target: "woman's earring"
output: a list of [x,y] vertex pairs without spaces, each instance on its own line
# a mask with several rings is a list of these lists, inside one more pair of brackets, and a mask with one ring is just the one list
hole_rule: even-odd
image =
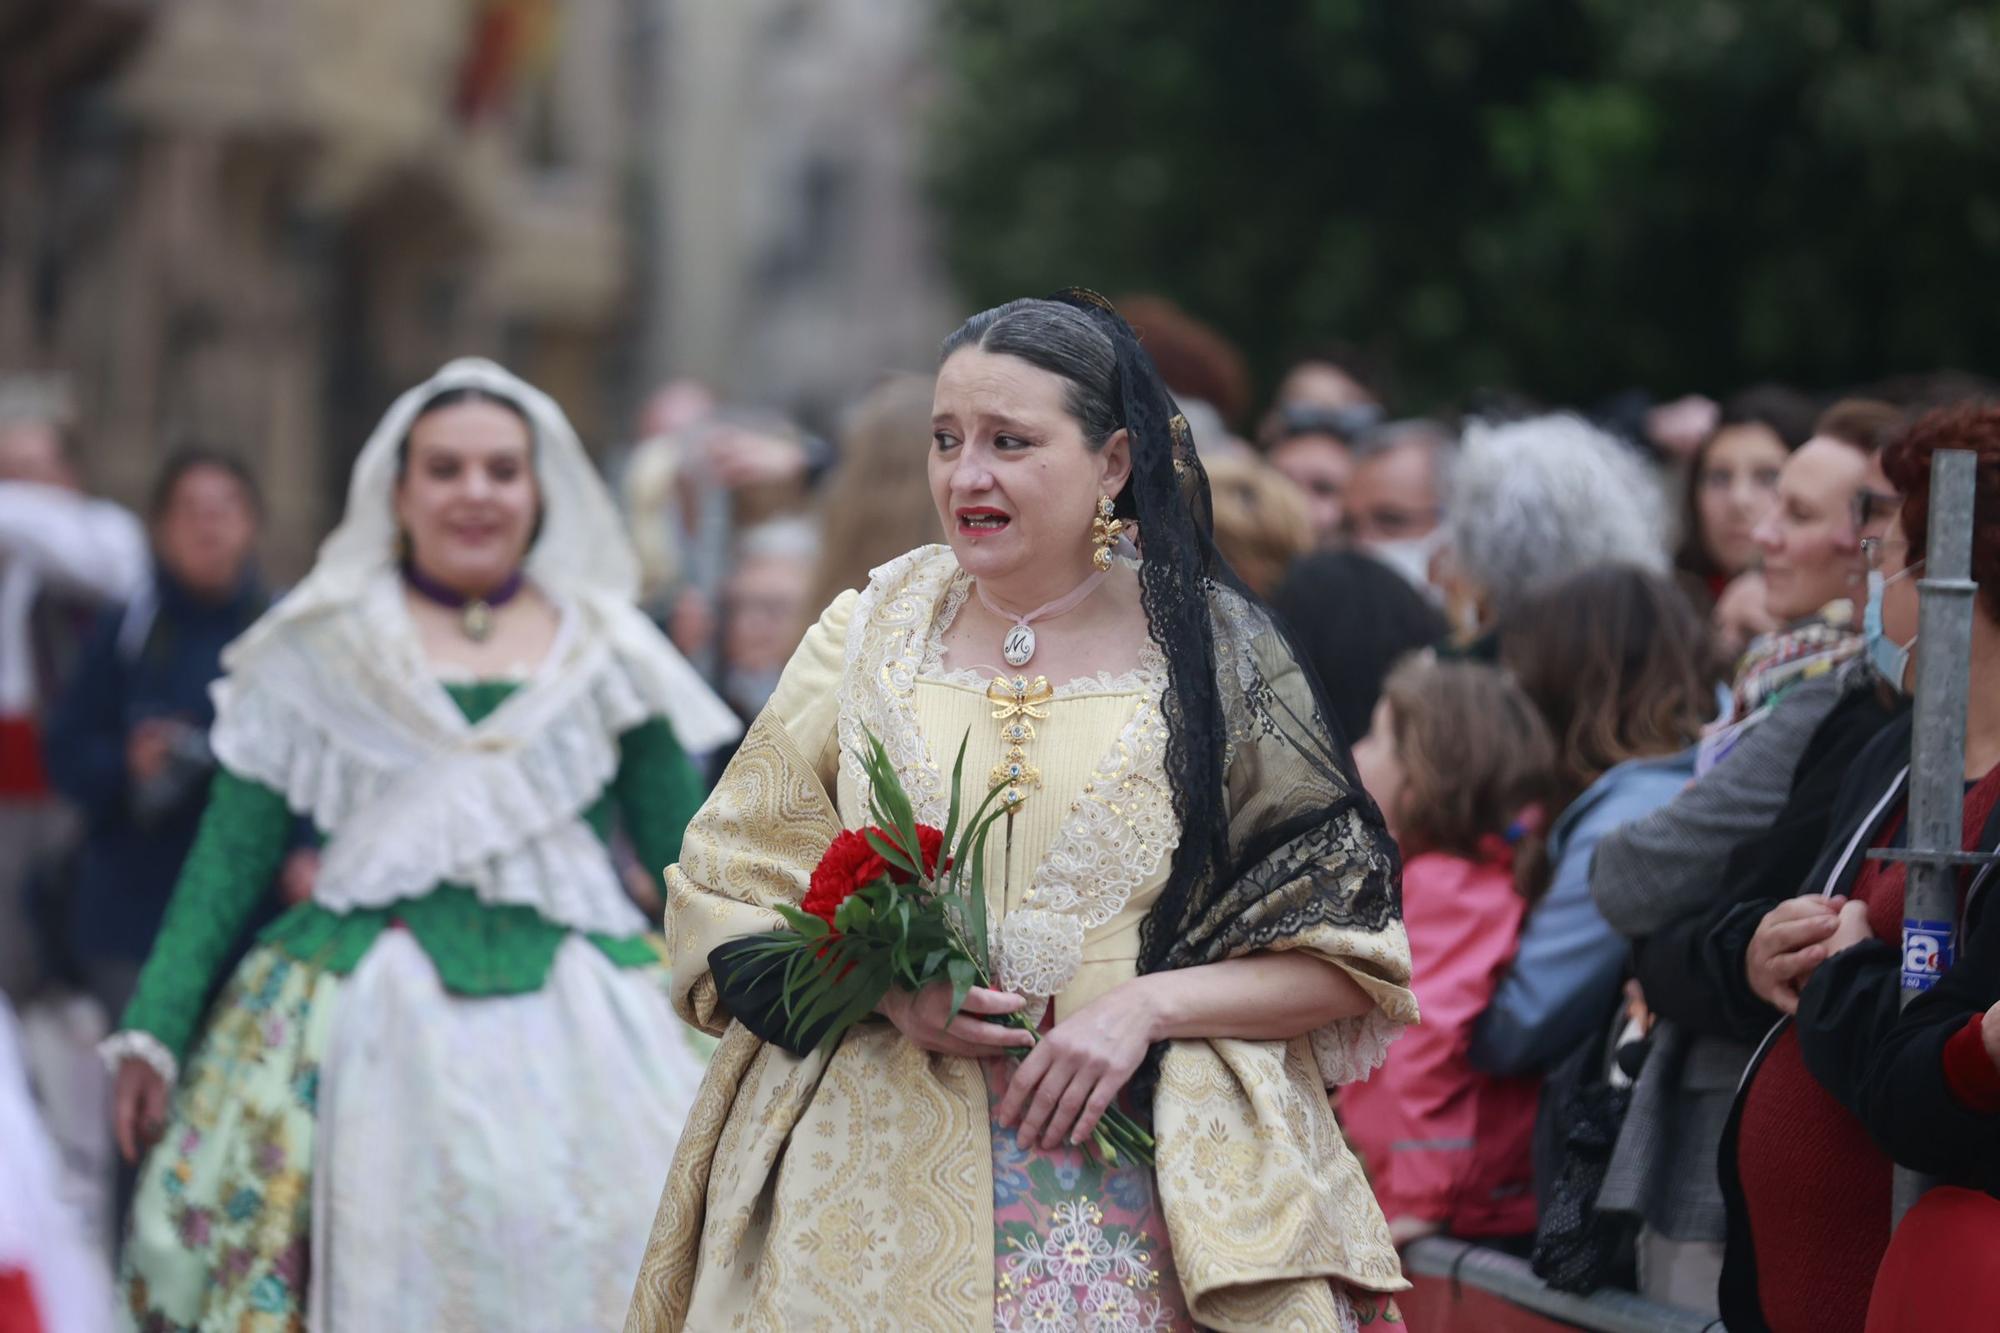
[[1100,496],[1097,509],[1097,515],[1092,524],[1093,563],[1099,571],[1109,570],[1112,563],[1112,549],[1123,531],[1124,525],[1122,521],[1114,517],[1114,501],[1108,496]]

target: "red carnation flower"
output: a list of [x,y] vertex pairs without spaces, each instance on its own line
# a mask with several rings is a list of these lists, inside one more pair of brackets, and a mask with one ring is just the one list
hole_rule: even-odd
[[[923,866],[927,877],[934,878],[944,870],[948,870],[951,864],[951,858],[941,858],[944,838],[941,830],[922,824],[917,824],[916,829]],[[897,874],[898,882],[908,882],[900,870]]]
[[[849,896],[888,875],[899,883],[907,883],[911,877],[901,870],[892,870],[887,861],[868,844],[867,835],[871,833],[894,845],[894,839],[877,827],[863,830],[843,830],[833,841],[812,874],[802,910],[832,924],[836,912]],[[916,827],[923,865],[929,877],[938,874],[943,842],[942,831],[920,823]]]

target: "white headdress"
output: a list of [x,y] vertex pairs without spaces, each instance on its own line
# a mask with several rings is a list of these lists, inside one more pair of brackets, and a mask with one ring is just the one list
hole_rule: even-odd
[[[530,905],[549,919],[578,929],[627,933],[643,927],[585,816],[619,768],[619,737],[649,718],[664,716],[687,751],[710,750],[740,733],[736,718],[632,602],[638,566],[608,492],[563,414],[548,397],[487,360],[456,360],[394,403],[356,461],[345,519],[324,545],[311,575],[224,654],[227,676],[215,686],[214,752],[230,770],[272,787],[329,834],[314,897],[335,910],[382,906],[447,882],[469,886],[488,903]],[[459,711],[428,668],[403,600],[393,508],[399,450],[421,408],[443,392],[479,389],[520,407],[534,428],[535,468],[544,508],[541,531],[526,563],[527,576],[563,610],[563,627],[545,662],[499,709],[473,724]]]
[[323,543],[311,572],[249,638],[320,609],[356,599],[375,575],[396,565],[397,534],[394,498],[403,444],[426,403],[455,390],[479,390],[517,406],[530,422],[534,437],[534,464],[544,508],[541,534],[527,558],[526,572],[533,581],[556,596],[593,592],[628,601],[637,593],[637,563],[608,492],[563,412],[548,396],[492,362],[481,358],[460,358],[449,363],[430,379],[402,394],[387,411],[359,455],[351,475],[346,509],[341,523]]
[[528,579],[560,601],[589,603],[601,614],[627,654],[660,673],[672,686],[669,716],[681,744],[692,753],[710,750],[739,736],[741,724],[685,660],[632,605],[639,589],[639,563],[612,497],[562,409],[548,395],[488,359],[471,357],[454,360],[394,401],[356,459],[342,521],[322,545],[312,571],[275,607],[231,647],[223,662],[232,672],[248,662],[260,644],[292,623],[356,601],[381,574],[396,567],[398,534],[393,502],[403,444],[424,406],[446,392],[473,388],[518,406],[533,428],[535,471],[543,506],[541,530],[524,566]]

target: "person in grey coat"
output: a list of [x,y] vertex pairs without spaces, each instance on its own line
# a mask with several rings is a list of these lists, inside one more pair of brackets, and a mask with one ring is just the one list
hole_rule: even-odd
[[[1705,741],[1696,782],[1668,805],[1604,838],[1592,866],[1590,892],[1599,912],[1620,935],[1637,942],[1712,906],[1724,882],[1732,854],[1774,827],[1809,743],[1847,693],[1873,686],[1855,658],[1861,646],[1854,600],[1866,576],[1860,541],[1886,527],[1896,497],[1881,468],[1880,451],[1902,424],[1901,414],[1884,404],[1848,399],[1823,413],[1810,440],[1788,460],[1778,482],[1778,503],[1756,529],[1769,614],[1789,628],[1758,640],[1744,658],[1733,689],[1735,719]],[[1745,1043],[1664,1021],[1657,1024],[1598,1203],[1600,1211],[1629,1213],[1641,1219],[1639,1254],[1642,1292],[1672,1303],[1713,1310],[1726,1219],[1714,1158],[1734,1090],[1753,1052]]]
[[[1726,1213],[1716,1174],[1715,1154],[1736,1086],[1753,1052],[1749,1043],[1693,1032],[1664,1019],[1653,1026],[1651,1050],[1636,1079],[1625,1119],[1597,1204],[1599,1211],[1628,1213],[1640,1218],[1639,1256],[1641,1293],[1674,1305],[1714,1312]],[[1590,879],[1591,899],[1614,931],[1639,941],[1676,920],[1709,907],[1736,848],[1773,826],[1790,792],[1792,774],[1811,738],[1848,688],[1869,688],[1864,672],[1856,687],[1845,670],[1794,687],[1721,763],[1667,805],[1608,834],[1599,844]]]

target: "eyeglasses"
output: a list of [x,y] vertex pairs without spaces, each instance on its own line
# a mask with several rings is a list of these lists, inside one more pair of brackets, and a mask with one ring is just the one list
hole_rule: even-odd
[[1863,488],[1854,495],[1851,504],[1851,513],[1856,530],[1863,531],[1876,523],[1886,520],[1894,514],[1901,504],[1901,498],[1896,495]]
[[1890,562],[1894,561],[1894,571],[1907,573],[1920,569],[1924,562],[1921,558],[1914,561],[1908,559],[1910,553],[1908,543],[1900,540],[1892,543],[1881,537],[1870,537],[1862,539],[1860,546],[1866,569],[1871,572],[1890,572]]

